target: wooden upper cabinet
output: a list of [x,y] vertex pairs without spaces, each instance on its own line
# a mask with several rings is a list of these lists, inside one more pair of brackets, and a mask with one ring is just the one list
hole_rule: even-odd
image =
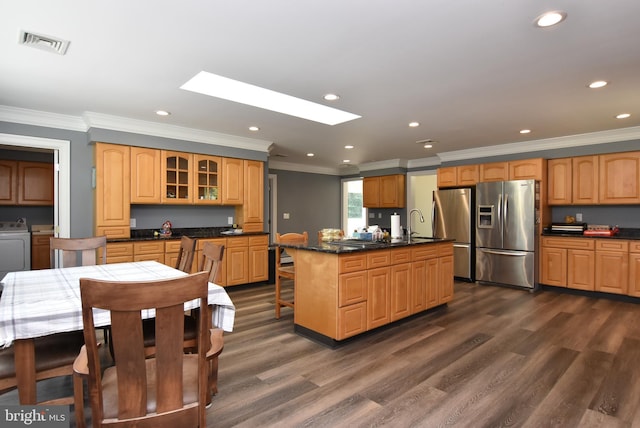
[[603,155],[599,155],[599,203],[606,204],[636,204],[640,203],[640,151],[635,152],[619,153]]
[[0,205],[13,205],[17,204],[18,198],[18,183],[17,162],[11,161],[0,160]]
[[488,163],[480,165],[480,182],[503,181],[509,180],[509,162],[496,162],[494,163]]
[[[260,161],[244,160],[244,193],[243,216],[243,229],[245,224],[255,224],[255,227],[250,227],[250,231],[262,231],[264,219],[264,164]],[[256,226],[260,230],[253,230]]]
[[20,161],[18,164],[18,205],[31,205],[52,206],[54,201],[54,168],[52,163],[36,162],[28,162]]
[[542,158],[533,158],[531,159],[517,160],[508,162],[509,174],[509,180],[543,180],[546,174],[546,160]]
[[370,208],[404,208],[406,196],[405,183],[405,175],[401,174],[395,174],[393,175],[371,177],[365,177],[363,181],[363,206]]
[[222,199],[220,194],[221,172],[222,166],[220,157],[208,155],[194,154],[193,182],[195,199],[194,200],[195,204],[208,205],[219,205]]
[[380,206],[384,208],[403,208],[405,205],[405,175],[401,174],[394,174],[396,175],[380,176]]
[[597,204],[599,200],[598,190],[599,186],[599,167],[598,156],[583,156],[572,158],[572,203],[580,205]]
[[372,208],[380,206],[380,177],[364,177],[363,182],[363,206]]
[[562,158],[560,159],[553,159],[548,161],[548,178],[547,182],[548,188],[548,204],[553,205],[567,205],[572,203],[572,158]]
[[130,231],[130,147],[119,145],[100,143],[95,144],[95,172],[96,176],[95,199],[95,217],[96,235],[105,235],[109,238],[129,238]]
[[457,167],[445,167],[437,169],[437,187],[453,187],[457,186]]
[[242,205],[244,196],[244,165],[242,159],[230,158],[222,158],[222,203],[228,205]]
[[160,150],[148,148],[135,147],[131,147],[131,204],[157,204],[161,203],[161,154]]
[[185,204],[192,203],[194,196],[192,191],[193,155],[188,153],[161,150],[162,167],[161,186],[162,190],[161,199],[161,203],[172,204]]

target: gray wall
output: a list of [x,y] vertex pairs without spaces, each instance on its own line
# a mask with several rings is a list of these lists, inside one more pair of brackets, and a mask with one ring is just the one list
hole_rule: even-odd
[[[317,239],[317,232],[324,228],[340,228],[341,218],[341,178],[337,176],[278,170],[270,170],[269,173],[277,175],[277,214],[277,232],[282,233],[307,231],[311,242],[315,243]],[[283,213],[289,213],[290,217],[288,220],[283,219]]]

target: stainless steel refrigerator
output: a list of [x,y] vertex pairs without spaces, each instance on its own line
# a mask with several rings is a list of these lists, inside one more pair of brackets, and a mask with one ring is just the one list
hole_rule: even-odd
[[447,238],[454,239],[454,277],[474,282],[475,270],[474,237],[474,218],[473,214],[474,204],[473,198],[474,194],[473,189],[469,188],[438,190],[433,192],[433,212],[432,216],[433,236],[439,238]]
[[476,279],[481,282],[487,282],[535,289],[537,281],[536,244],[536,229],[537,213],[536,204],[539,199],[539,184],[532,180],[517,180],[500,182],[478,183],[476,187],[476,215],[477,219],[476,234]]

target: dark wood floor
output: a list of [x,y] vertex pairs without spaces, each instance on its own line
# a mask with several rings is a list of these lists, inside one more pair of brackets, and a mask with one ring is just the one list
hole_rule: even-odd
[[[273,319],[273,285],[227,289],[237,308],[235,332],[225,334],[225,349],[220,359],[219,392],[208,412],[208,427],[308,426],[337,427],[355,426],[430,427],[450,426],[461,427],[640,427],[640,304],[593,298],[544,290],[533,294],[521,290],[459,282],[455,287],[455,299],[448,306],[365,335],[333,349],[294,334],[292,310],[284,309],[281,320]],[[11,404],[12,392],[0,397],[0,404]]]

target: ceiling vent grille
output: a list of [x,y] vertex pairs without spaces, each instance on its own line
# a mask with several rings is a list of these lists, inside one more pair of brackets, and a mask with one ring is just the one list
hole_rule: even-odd
[[19,43],[28,46],[41,49],[47,51],[56,53],[64,56],[69,46],[69,41],[54,38],[49,36],[41,35],[25,31],[20,31]]

